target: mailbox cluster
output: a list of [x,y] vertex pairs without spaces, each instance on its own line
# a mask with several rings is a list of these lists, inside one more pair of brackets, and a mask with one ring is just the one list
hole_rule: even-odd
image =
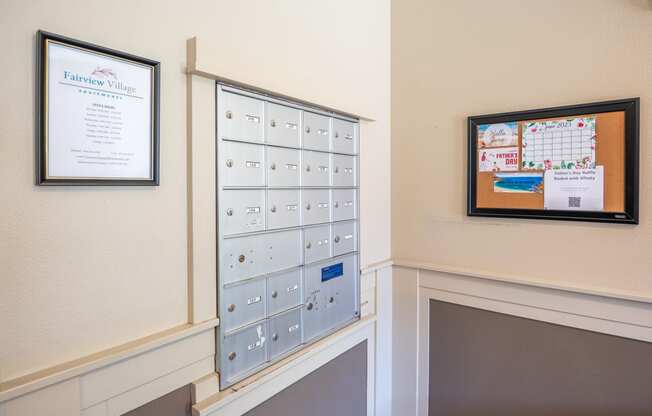
[[358,122],[354,119],[218,83],[217,90],[218,281],[220,322],[217,359],[223,389],[305,345],[359,318],[358,213]]

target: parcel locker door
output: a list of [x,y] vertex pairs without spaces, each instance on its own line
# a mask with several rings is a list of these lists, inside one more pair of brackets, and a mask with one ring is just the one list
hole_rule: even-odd
[[297,150],[273,147],[267,147],[268,183],[268,187],[298,187],[300,184],[300,151]]
[[332,225],[333,256],[337,256],[356,251],[357,246],[356,241],[357,240],[356,235],[356,224],[355,220],[350,222],[336,223]]
[[343,187],[356,187],[356,159],[354,156],[350,156],[333,154],[332,157],[331,169],[332,173],[332,186]]
[[302,264],[302,241],[301,230],[296,230],[284,231],[267,234],[258,237],[264,245],[264,253],[266,261],[265,266],[265,272],[268,273],[289,269]]
[[219,165],[221,166],[219,172],[222,186],[240,186],[244,187],[265,186],[265,177],[264,146],[252,144],[224,141],[222,146]]
[[331,256],[330,224],[317,227],[304,229],[304,260],[305,264],[313,263],[314,262],[325,259]]
[[301,115],[301,110],[268,102],[267,106],[266,143],[282,146],[291,147],[300,147]]
[[357,191],[354,189],[332,189],[333,221],[341,221],[356,218]]
[[281,314],[269,319],[269,349],[270,361],[291,350],[301,344],[302,335],[301,310],[296,309]]
[[268,214],[267,229],[274,229],[292,227],[300,225],[300,213],[301,215],[299,190],[267,190],[267,208]]
[[223,337],[220,356],[221,370],[220,375],[226,385],[231,384],[247,372],[259,366],[267,361],[267,322],[263,321],[252,325],[243,329]]
[[304,111],[303,114],[304,129],[303,136],[303,148],[308,149],[325,151],[329,151],[331,133],[330,135],[331,126],[330,128],[331,119],[328,117],[309,112]]
[[230,286],[222,289],[222,294],[221,299],[223,303],[221,308],[220,319],[220,323],[224,331],[230,331],[234,329],[257,321],[265,318],[266,290],[266,283],[265,279],[260,279]]
[[307,187],[326,187],[330,185],[330,155],[326,153],[307,151],[303,151],[302,172],[302,186]]
[[262,143],[264,138],[263,129],[264,102],[257,99],[229,92],[224,92],[223,99],[223,110],[221,114],[218,126],[220,137],[228,139],[259,143]]
[[298,305],[301,301],[302,269],[296,269],[291,271],[277,274],[268,277],[267,284],[267,293],[268,299],[267,303],[268,311],[268,315],[274,315],[285,310],[292,308]]
[[224,235],[261,231],[265,229],[265,190],[224,190],[220,206],[220,214],[222,217],[222,229]]
[[309,225],[330,222],[331,207],[330,209],[330,190],[324,189],[303,189],[302,195],[303,225]]
[[232,283],[263,274],[267,271],[266,246],[259,235],[247,236],[223,239],[220,243],[220,267],[219,272],[222,280],[221,284]]
[[357,124],[352,122],[334,118],[333,121],[333,133],[332,146],[331,150],[336,153],[357,154]]

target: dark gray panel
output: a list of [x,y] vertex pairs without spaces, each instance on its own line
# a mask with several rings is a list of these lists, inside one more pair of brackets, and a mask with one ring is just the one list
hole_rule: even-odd
[[612,415],[625,416],[652,415],[652,344],[583,330],[576,329],[437,301],[430,301],[430,357],[429,416],[436,416],[554,416],[601,416]]
[[342,416],[366,416],[367,380],[367,341],[359,344],[336,358],[245,414],[247,416]]
[[187,385],[178,389],[123,415],[124,416],[191,416],[191,396],[190,385]]

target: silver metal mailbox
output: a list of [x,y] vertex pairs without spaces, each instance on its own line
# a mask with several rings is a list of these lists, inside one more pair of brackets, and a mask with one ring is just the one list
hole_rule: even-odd
[[304,260],[305,264],[308,264],[325,259],[331,256],[331,236],[330,225],[324,225],[311,228],[304,229]]
[[300,184],[301,168],[301,155],[299,150],[274,147],[266,147],[267,162],[268,168],[268,176],[267,185],[270,187],[298,187]]
[[359,135],[357,120],[345,115],[218,82],[216,129],[217,202],[218,310],[220,321],[216,337],[217,344],[216,363],[220,376],[220,389],[226,388],[287,355],[359,318],[359,225],[358,221]]
[[344,222],[334,223],[332,226],[332,238],[333,256],[337,256],[356,251],[357,245],[357,224],[354,220],[349,222]]
[[220,127],[219,131],[222,138],[243,141],[262,143],[264,139],[263,131],[264,111],[264,101],[257,99],[230,92],[225,92],[222,96],[222,106],[219,118]]
[[311,225],[329,222],[331,218],[331,205],[330,190],[326,189],[304,189],[302,192],[302,199],[303,225]]
[[339,221],[352,219],[356,218],[357,208],[357,189],[334,189],[332,192],[332,215],[333,221]]
[[297,306],[302,300],[301,290],[302,286],[302,268],[298,268],[293,270],[278,273],[269,276],[267,280],[267,311],[270,316]]
[[265,230],[265,220],[266,216],[265,203],[265,190],[226,190],[223,194],[222,202],[220,206],[220,213],[222,220],[223,233],[227,235],[260,231]]
[[229,286],[224,288],[224,296],[228,303],[224,307],[225,313],[221,315],[220,325],[223,326],[224,331],[231,331],[239,327],[264,319],[266,314],[266,303],[267,299],[265,279],[256,279]]
[[358,145],[357,134],[357,124],[355,123],[337,118],[333,118],[333,130],[331,151],[336,153],[357,154]]
[[261,187],[265,186],[265,174],[264,147],[256,144],[223,141],[220,151],[219,166],[219,173],[223,187]]
[[304,305],[302,309],[303,313],[304,333],[304,342],[309,341],[336,328],[342,324],[356,319],[359,315],[359,273],[357,261],[357,255],[352,254],[347,256],[339,257],[311,265],[306,267],[304,274]]
[[300,225],[301,210],[300,190],[267,190],[267,229],[273,229],[293,227]]
[[332,182],[332,186],[337,187],[352,187],[356,186],[356,160],[354,156],[341,155],[333,153],[331,162]]
[[263,364],[267,361],[267,321],[262,321],[244,328],[233,333],[229,333],[224,335],[221,340],[220,357],[220,371],[221,379],[228,385],[232,384],[240,377]]
[[331,128],[331,119],[328,117],[310,112],[304,111],[303,114],[304,129],[303,134],[303,148],[308,149],[325,151],[329,151],[330,146]]
[[282,105],[266,102],[267,112],[266,135],[265,142],[271,144],[288,147],[300,148],[301,128],[301,110]]
[[330,155],[326,153],[310,151],[303,151],[302,156],[302,186],[307,187],[328,187],[330,184]]
[[274,359],[293,349],[302,343],[302,334],[301,309],[294,309],[270,318],[269,323],[269,353],[270,359]]

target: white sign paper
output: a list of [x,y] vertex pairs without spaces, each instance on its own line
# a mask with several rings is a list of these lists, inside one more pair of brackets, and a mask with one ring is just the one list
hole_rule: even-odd
[[504,148],[490,148],[480,149],[478,154],[479,162],[479,172],[493,172],[518,171],[518,147],[506,147]]
[[604,202],[604,166],[598,166],[593,169],[570,169],[546,170],[544,178],[544,209],[554,210],[603,211]]
[[49,41],[47,47],[48,76],[47,81],[47,170],[49,178],[149,179],[153,178],[152,159],[152,67]]

